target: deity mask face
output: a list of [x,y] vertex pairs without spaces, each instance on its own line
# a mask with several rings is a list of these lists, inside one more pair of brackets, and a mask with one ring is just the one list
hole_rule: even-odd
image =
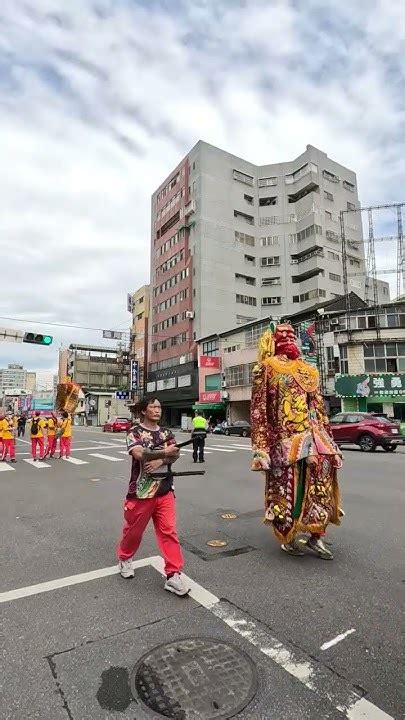
[[294,331],[291,325],[287,323],[277,326],[274,336],[275,346],[275,355],[285,355],[288,359],[295,360],[301,355],[300,351]]

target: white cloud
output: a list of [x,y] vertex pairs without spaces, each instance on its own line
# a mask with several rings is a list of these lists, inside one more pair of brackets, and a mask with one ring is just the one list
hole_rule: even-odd
[[[400,201],[405,172],[404,149],[404,67],[405,11],[396,0],[360,0],[348,6],[335,0],[326,7],[321,0],[307,2],[254,0],[175,2],[108,0],[25,0],[17,3],[7,0],[0,7],[0,124],[2,208],[0,215],[0,242],[2,274],[2,314],[53,322],[68,322],[98,327],[126,322],[125,294],[149,279],[150,194],[199,137],[258,163],[277,162],[298,156],[310,142],[358,172],[362,203]],[[53,365],[56,358],[53,351],[1,344],[0,364],[21,357],[31,364]],[[99,341],[99,332],[56,331],[56,341]]]

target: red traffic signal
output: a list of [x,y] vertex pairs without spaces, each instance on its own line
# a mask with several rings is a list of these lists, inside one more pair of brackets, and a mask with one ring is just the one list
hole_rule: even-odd
[[52,344],[53,338],[52,336],[35,333],[28,332],[24,334],[23,341],[24,343],[38,344],[48,346]]

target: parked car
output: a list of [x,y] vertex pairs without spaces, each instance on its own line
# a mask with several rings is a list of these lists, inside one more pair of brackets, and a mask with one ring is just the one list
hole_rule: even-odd
[[245,437],[250,437],[251,433],[251,428],[250,424],[246,421],[237,421],[234,423],[228,424],[223,428],[223,432],[226,436],[235,435]]
[[127,418],[115,417],[105,422],[103,426],[103,432],[128,432],[131,426],[131,420]]
[[331,418],[330,425],[333,436],[338,445],[345,444],[357,444],[363,452],[374,452],[377,446],[381,447],[387,452],[394,452],[402,440],[398,423],[389,420],[383,416],[364,412],[351,412],[346,413],[340,413]]

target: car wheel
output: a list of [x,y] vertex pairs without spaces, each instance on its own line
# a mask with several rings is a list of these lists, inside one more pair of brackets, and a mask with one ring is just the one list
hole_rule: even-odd
[[363,434],[359,439],[358,443],[360,447],[360,449],[364,452],[374,452],[376,447],[376,444],[374,438],[369,434]]
[[248,435],[248,434],[247,430],[243,430],[242,433],[242,437],[247,437]]
[[224,432],[225,435],[228,436],[230,435],[230,432],[227,428]]
[[389,446],[384,446],[383,448],[385,452],[395,452],[397,448],[397,446],[395,445],[387,445]]

